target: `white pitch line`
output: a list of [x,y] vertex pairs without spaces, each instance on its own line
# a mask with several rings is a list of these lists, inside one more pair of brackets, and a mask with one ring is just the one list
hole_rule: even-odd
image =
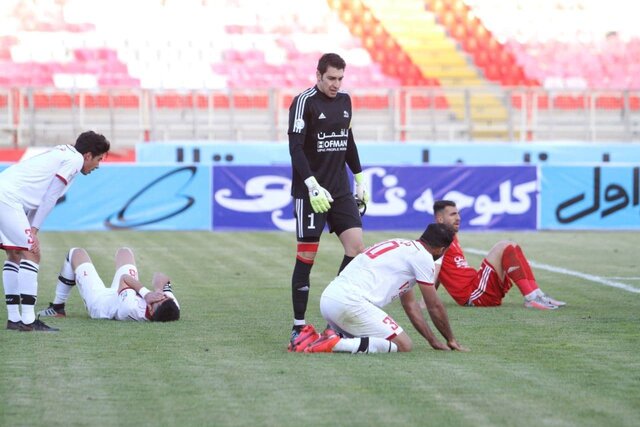
[[[580,278],[607,286],[624,290],[630,292],[640,294],[640,289],[626,284],[606,279],[602,277],[554,266],[529,261],[530,265],[533,267],[552,272],[576,277]],[[463,251],[478,255],[486,256],[487,252],[478,249],[470,248]]]

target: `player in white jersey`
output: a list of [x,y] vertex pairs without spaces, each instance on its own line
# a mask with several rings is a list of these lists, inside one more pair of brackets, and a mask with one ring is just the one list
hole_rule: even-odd
[[40,260],[40,244],[37,234],[44,220],[54,207],[60,197],[65,194],[78,172],[86,176],[97,168],[110,148],[110,143],[105,137],[92,131],[88,131],[79,135],[74,146],[70,145],[59,145],[48,151],[25,160],[11,166],[0,173],[0,248],[6,250],[7,258],[3,267],[3,283],[8,314],[7,329],[22,331],[57,331],[35,318],[34,308],[37,298],[37,278]]
[[[321,336],[309,325],[301,335],[302,339],[296,342],[296,352],[336,352],[365,353],[411,351],[412,341],[400,325],[381,308],[399,298],[412,324],[434,349],[467,351],[456,340],[450,327],[446,308],[439,298],[434,287],[435,273],[434,258],[440,257],[451,243],[454,233],[452,229],[441,224],[430,224],[418,240],[392,239],[375,244],[356,257],[327,287],[321,296],[320,305],[321,313],[330,326]],[[433,323],[447,343],[440,342],[427,323],[412,290],[417,282]]]
[[82,248],[72,248],[69,252],[61,269],[56,289],[56,303],[58,311],[51,307],[40,312],[40,316],[48,316],[63,317],[58,315],[61,310],[65,315],[64,306],[74,285],[76,284],[90,317],[96,319],[130,320],[135,321],[169,321],[178,320],[180,316],[180,308],[172,289],[170,278],[164,273],[154,273],[152,281],[152,291],[144,287],[139,280],[133,252],[128,248],[121,248],[117,250],[115,257],[115,267],[116,271],[110,286],[107,288],[98,274],[90,257],[86,250]]

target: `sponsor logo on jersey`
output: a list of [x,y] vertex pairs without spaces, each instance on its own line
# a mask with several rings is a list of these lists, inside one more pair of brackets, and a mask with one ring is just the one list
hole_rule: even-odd
[[455,263],[457,268],[465,268],[469,266],[467,260],[462,256],[457,256],[455,257],[454,258],[454,263]]
[[326,119],[326,115],[325,117],[324,113],[321,112],[318,118],[319,119]]
[[329,134],[323,132],[317,133],[317,152],[340,151],[346,151],[348,138],[347,140],[349,129],[341,129],[339,133],[333,132]]
[[345,118],[349,118],[349,113],[345,110],[344,109],[343,116]]
[[342,151],[346,151],[347,147],[347,140],[321,140],[317,142],[317,151],[319,152]]

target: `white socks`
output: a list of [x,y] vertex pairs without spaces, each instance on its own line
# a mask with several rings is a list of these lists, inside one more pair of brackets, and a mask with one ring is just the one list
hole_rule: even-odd
[[538,288],[536,289],[530,293],[524,296],[525,298],[525,300],[530,301],[534,299],[539,296],[543,296],[543,292]]
[[20,292],[21,304],[21,312],[22,322],[25,324],[32,324],[35,320],[35,310],[34,310],[37,298],[38,283],[37,278],[39,269],[39,265],[31,261],[22,259],[18,274],[18,283]]
[[8,314],[8,320],[12,322],[17,322],[21,320],[20,311],[20,295],[18,283],[18,277],[19,265],[7,260],[4,264],[2,276],[6,303]]
[[353,354],[360,353],[386,353],[397,352],[397,345],[390,341],[382,338],[374,337],[365,337],[363,338],[343,338],[333,347],[333,352],[348,352]]
[[53,304],[61,304],[66,303],[75,283],[75,274],[73,270],[70,262],[66,258],[61,268],[58,279],[56,287],[56,292]]

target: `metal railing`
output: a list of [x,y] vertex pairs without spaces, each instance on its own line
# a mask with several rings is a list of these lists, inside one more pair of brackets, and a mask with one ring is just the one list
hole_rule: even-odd
[[[640,141],[640,91],[587,90],[547,90],[539,88],[404,88],[387,89],[359,89],[350,91],[354,106],[353,128],[358,141],[538,141],[561,140],[596,141]],[[105,133],[115,145],[127,146],[143,141],[182,140],[267,141],[286,141],[289,104],[298,91],[277,89],[173,91],[138,89],[112,89],[67,91],[51,88],[21,88],[17,89],[0,89],[0,146],[23,147],[67,143],[83,130],[92,129]]]

